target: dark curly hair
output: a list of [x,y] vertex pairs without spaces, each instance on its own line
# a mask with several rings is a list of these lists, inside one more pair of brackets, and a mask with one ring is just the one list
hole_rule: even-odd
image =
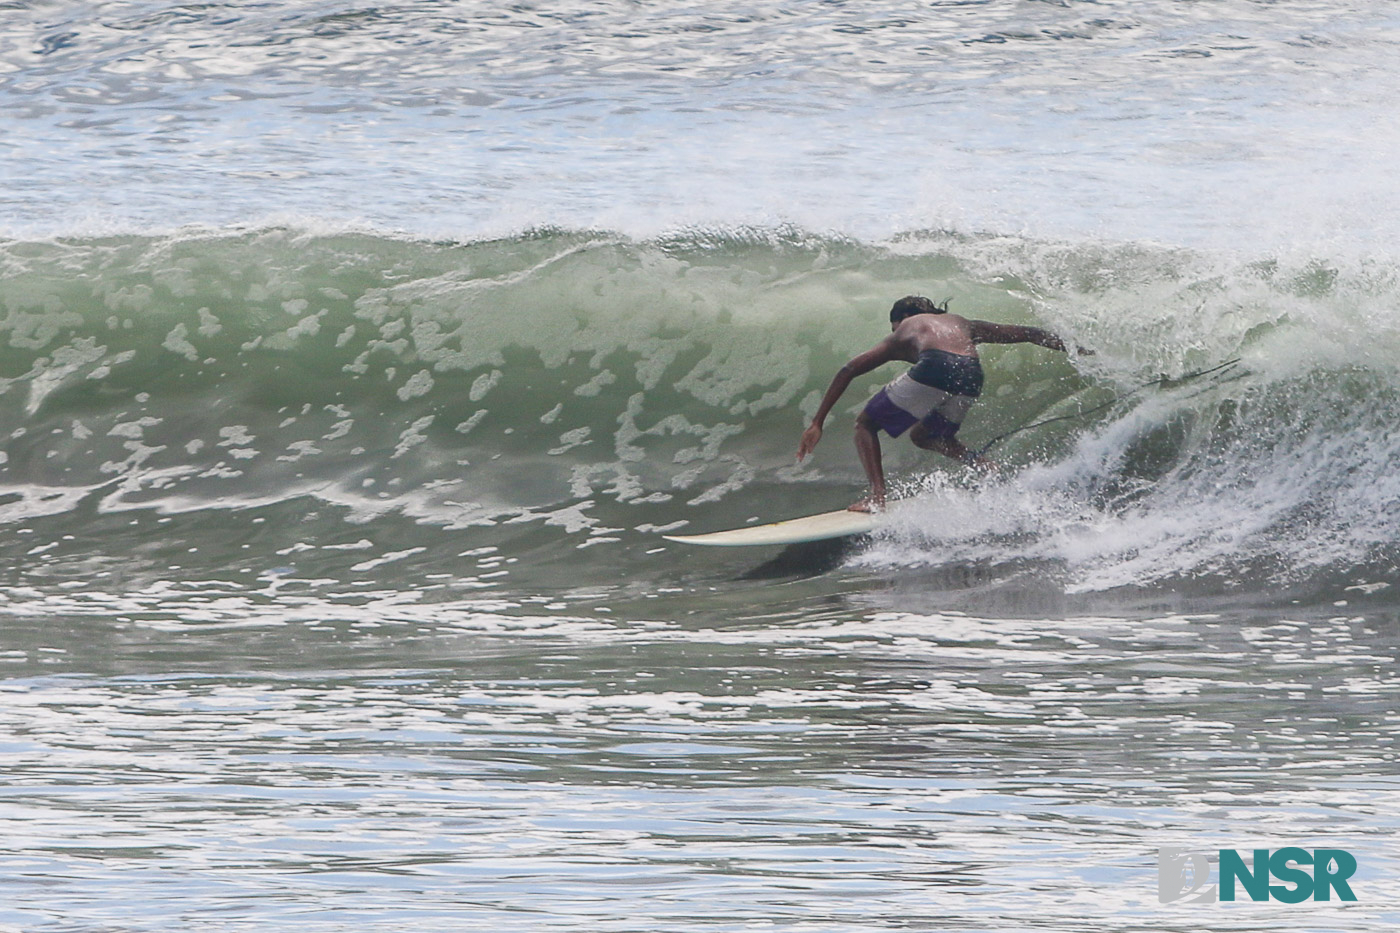
[[948,312],[948,298],[941,304],[936,304],[929,299],[921,296],[907,296],[895,302],[890,311],[890,323],[896,324],[908,317],[918,314],[940,314]]

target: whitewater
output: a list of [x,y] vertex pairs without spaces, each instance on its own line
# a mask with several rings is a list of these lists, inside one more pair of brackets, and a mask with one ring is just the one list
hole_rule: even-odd
[[[1396,123],[1400,13],[1382,2],[638,2],[50,2],[0,1],[0,438],[0,827],[0,930],[349,929],[650,930],[1127,930],[1392,929],[1396,920],[1396,561],[1400,554],[1400,269]],[[885,460],[899,501],[869,538],[762,552],[691,550],[661,538],[840,508],[864,494],[849,428],[893,366],[856,381],[812,460],[796,463],[797,440],[838,367],[885,335],[892,301],[923,294],[969,317],[1043,327],[1094,353],[1075,357],[1027,345],[982,347],[987,386],[959,436],[1003,465],[990,479],[887,439]],[[1342,848],[1357,857],[1356,903],[1197,903],[1159,900],[1158,851],[1276,848]]]

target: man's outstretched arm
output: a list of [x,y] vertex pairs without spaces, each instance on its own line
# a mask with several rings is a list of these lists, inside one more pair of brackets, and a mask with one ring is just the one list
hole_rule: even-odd
[[973,320],[968,322],[974,343],[1030,343],[1061,352],[1067,352],[1067,348],[1061,338],[1047,330],[1035,327],[1003,324]]

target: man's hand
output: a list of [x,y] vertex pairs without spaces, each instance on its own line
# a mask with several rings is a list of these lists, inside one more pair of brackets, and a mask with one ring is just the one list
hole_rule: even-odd
[[823,430],[821,426],[814,422],[803,433],[796,458],[800,463],[811,453],[821,439]]

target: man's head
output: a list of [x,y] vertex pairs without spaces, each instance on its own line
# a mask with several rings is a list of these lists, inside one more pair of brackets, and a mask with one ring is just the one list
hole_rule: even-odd
[[919,314],[939,314],[948,312],[947,300],[941,306],[924,297],[918,296],[907,296],[895,302],[890,311],[890,322],[893,327],[897,326],[908,317]]

